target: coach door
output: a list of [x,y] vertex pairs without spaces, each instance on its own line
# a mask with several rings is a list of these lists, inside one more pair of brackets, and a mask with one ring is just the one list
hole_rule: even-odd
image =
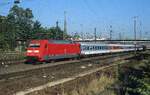
[[47,42],[44,46],[43,54],[48,57],[48,47]]

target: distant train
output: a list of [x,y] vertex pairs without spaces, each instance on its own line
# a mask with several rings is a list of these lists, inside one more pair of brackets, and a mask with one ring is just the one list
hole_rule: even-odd
[[82,56],[86,56],[102,54],[111,53],[124,52],[137,50],[143,50],[143,46],[137,45],[132,45],[114,44],[108,44],[92,43],[77,43],[72,41],[62,40],[32,40],[29,44],[26,54],[27,58],[27,62],[33,62],[37,61],[42,62],[53,60],[59,59],[72,58],[78,58]]

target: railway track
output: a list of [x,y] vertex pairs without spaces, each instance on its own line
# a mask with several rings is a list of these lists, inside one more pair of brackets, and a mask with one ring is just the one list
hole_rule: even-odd
[[[88,62],[94,62],[92,61],[94,60],[103,60],[108,58],[112,58],[118,56],[123,56],[128,54],[130,53],[118,53],[120,54],[115,54],[102,56],[87,58],[83,58],[79,60],[72,60],[62,61],[50,63],[44,64],[35,65],[29,64],[24,64],[23,62],[19,63],[21,64],[13,65],[8,66],[7,64],[7,67],[3,66],[0,67],[0,79],[4,78],[2,77],[5,76],[14,75],[16,73],[26,72],[30,72],[30,71],[39,69],[52,67],[55,66],[67,64],[74,63],[79,63],[83,62],[81,63],[85,62],[83,63]],[[94,61],[96,63],[98,62]]]
[[77,78],[85,77],[89,75],[93,74],[102,70],[113,67],[114,66],[118,66],[119,64],[123,64],[130,61],[127,61],[129,60],[125,61],[124,61],[117,64],[110,64],[107,66],[99,67],[95,69],[80,73],[81,74],[71,76],[67,78],[65,78],[58,80],[46,83],[47,84],[42,85],[32,88],[27,89],[27,90],[16,92],[15,95],[24,95],[29,94],[30,95],[31,92],[31,94],[32,95],[32,93],[37,92],[35,91],[39,91],[40,93],[41,90],[56,86],[62,84],[75,80],[79,79]]
[[[0,74],[1,79],[0,84],[1,82],[0,89],[0,95],[3,95],[5,92],[5,95],[12,95],[12,94],[17,92],[20,91],[34,87],[45,84],[46,83],[64,78],[67,78],[71,76],[76,75],[82,72],[87,72],[85,71],[93,70],[97,68],[100,68],[104,66],[109,65],[114,62],[128,58],[133,57],[133,55],[121,54],[120,53],[119,58],[117,55],[104,57],[100,59],[101,58],[97,58],[83,59],[80,61],[75,60],[72,64],[66,64],[68,63],[62,64],[64,63],[58,62],[61,64],[57,65],[53,65],[48,67],[43,67],[30,70],[23,71],[19,72],[9,73],[1,75]],[[51,64],[46,64],[46,65],[50,65]],[[44,65],[41,66],[45,66],[45,64]],[[101,60],[102,59],[104,60]]]

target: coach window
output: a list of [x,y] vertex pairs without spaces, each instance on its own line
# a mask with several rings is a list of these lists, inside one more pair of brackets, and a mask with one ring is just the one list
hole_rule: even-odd
[[110,51],[111,50],[111,46],[109,46]]
[[106,48],[106,46],[104,46],[104,51]]
[[89,50],[89,48],[90,47],[86,46],[86,50]]
[[86,46],[84,46],[84,50],[88,50],[88,47]]
[[83,50],[87,50],[87,47],[85,46],[82,47]]
[[83,50],[83,46],[82,45],[81,50]]
[[103,46],[104,51],[105,50],[105,46]]
[[103,48],[105,51],[106,47],[106,46],[104,46]]
[[83,50],[87,50],[87,46],[83,46]]
[[93,46],[93,50],[95,50],[95,46]]
[[98,46],[96,46],[96,50],[98,50]]
[[89,49],[88,48],[86,45],[84,49],[85,51]]
[[82,45],[81,50],[85,50],[86,48],[87,47],[83,46]]
[[92,50],[92,47],[90,45],[89,50]]
[[101,48],[99,45],[98,47],[99,51]]
[[108,49],[108,46],[106,46],[106,49]]
[[104,51],[105,50],[105,46],[103,46]]
[[84,50],[88,50],[88,47],[86,46],[84,46]]
[[88,50],[91,50],[91,48],[92,47],[88,46]]
[[85,50],[89,50],[89,48],[90,47],[86,46]]
[[88,47],[84,46],[83,45],[82,50],[86,51],[88,49],[86,48]]

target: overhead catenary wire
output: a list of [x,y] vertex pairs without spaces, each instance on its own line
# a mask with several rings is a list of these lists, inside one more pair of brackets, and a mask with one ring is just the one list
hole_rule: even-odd
[[97,16],[97,12],[96,12],[92,9],[90,5],[87,1],[88,0],[83,0],[85,4],[86,5],[88,10],[95,16]]

